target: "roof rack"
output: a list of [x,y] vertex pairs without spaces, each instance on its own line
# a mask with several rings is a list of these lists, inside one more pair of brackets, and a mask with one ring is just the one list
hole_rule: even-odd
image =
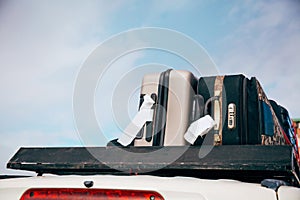
[[[186,176],[217,179],[222,178],[227,178],[241,180],[251,182],[259,182],[266,178],[274,178],[284,180],[294,185],[299,185],[299,169],[294,165],[291,146],[273,146],[251,145],[225,145],[212,147],[211,146],[153,147],[118,147],[114,146],[106,147],[72,147],[28,148],[20,148],[16,154],[11,158],[7,165],[8,168],[14,169],[34,171],[40,175],[44,173],[50,173],[62,175],[67,174],[78,174],[82,175],[99,174],[147,174],[165,176]],[[206,156],[200,156],[205,152],[210,151]]]

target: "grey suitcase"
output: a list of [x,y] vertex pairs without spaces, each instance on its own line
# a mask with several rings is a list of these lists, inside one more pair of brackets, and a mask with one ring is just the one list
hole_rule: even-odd
[[194,98],[197,85],[197,80],[191,72],[180,70],[168,70],[161,73],[146,74],[143,79],[141,90],[141,98],[140,105],[142,104],[143,96],[147,94],[151,96],[156,103],[153,106],[154,111],[153,120],[152,122],[147,122],[134,140],[134,146],[177,146],[188,145],[184,138],[185,133],[190,124],[193,100]]

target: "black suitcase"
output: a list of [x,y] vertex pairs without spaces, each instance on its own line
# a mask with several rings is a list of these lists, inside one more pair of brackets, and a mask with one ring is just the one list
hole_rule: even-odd
[[293,140],[295,134],[294,133],[292,122],[292,120],[291,120],[288,112],[287,109],[282,106],[277,104],[274,100],[270,100],[271,105],[274,110],[276,115],[279,120],[279,122],[285,133],[288,138],[287,139],[292,143],[291,141]]
[[297,160],[299,156],[298,145],[297,137],[295,131],[293,127],[293,124],[288,112],[287,109],[282,106],[277,104],[277,102],[273,100],[269,100],[273,109],[275,113],[284,132],[284,135],[286,140],[286,144],[290,145],[293,147],[296,159],[297,157]]
[[[284,137],[282,131],[280,130],[278,120],[262,88],[257,79],[253,77],[250,80],[243,75],[230,75],[226,76],[222,76],[200,77],[198,84],[198,94],[204,97],[205,109],[204,115],[207,114],[211,115],[218,125],[211,131],[214,136],[214,145],[228,145],[251,144],[284,144]],[[194,145],[199,145],[203,142],[203,138],[199,137]]]

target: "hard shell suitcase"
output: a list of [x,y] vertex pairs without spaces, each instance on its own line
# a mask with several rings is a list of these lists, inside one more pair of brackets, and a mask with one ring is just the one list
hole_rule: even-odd
[[[284,142],[283,134],[279,128],[279,122],[260,84],[255,77],[250,79],[250,80],[243,75],[230,75],[226,76],[219,76],[203,77],[199,79],[198,86],[198,94],[203,96],[205,103],[206,110],[205,113],[210,114],[218,124],[212,131],[214,136],[214,145],[261,144],[283,144]],[[198,138],[195,144],[196,145],[202,144],[203,138]]]
[[141,105],[143,100],[143,96],[147,94],[151,96],[156,103],[153,106],[154,111],[153,120],[152,122],[147,122],[134,140],[134,146],[181,146],[187,144],[183,136],[190,123],[193,104],[193,102],[197,85],[197,80],[191,72],[180,70],[168,70],[161,73],[147,74],[144,77],[142,82],[140,104]]

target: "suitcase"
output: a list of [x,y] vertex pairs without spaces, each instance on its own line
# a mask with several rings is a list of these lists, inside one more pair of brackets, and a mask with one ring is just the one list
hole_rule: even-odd
[[143,96],[147,94],[151,96],[156,103],[153,106],[154,111],[153,120],[152,122],[147,122],[138,134],[134,141],[134,146],[182,146],[187,144],[183,136],[187,129],[192,118],[195,118],[198,113],[192,112],[193,108],[193,101],[196,101],[195,93],[197,85],[197,80],[191,72],[180,70],[172,70],[170,69],[161,73],[147,74],[143,78],[140,97],[140,107],[143,100]]
[[270,100],[271,105],[276,115],[283,130],[285,134],[286,138],[286,142],[287,144],[291,144],[293,139],[293,130],[291,133],[292,127],[292,123],[289,117],[288,111],[283,107],[277,104],[278,103],[273,100]]
[[[278,120],[259,82],[253,76],[250,80],[243,75],[229,75],[227,76],[222,76],[200,77],[198,84],[198,94],[203,96],[205,104],[205,114],[211,115],[218,125],[209,133],[214,135],[213,141],[214,145],[229,145],[252,144],[262,144],[266,145],[271,144],[284,144],[284,135],[280,129]],[[199,137],[193,145],[201,145],[204,139]]]
[[293,123],[286,108],[285,108],[282,106],[277,104],[276,101],[272,100],[270,100],[271,105],[275,113],[284,132],[284,133],[286,144],[290,145],[293,147],[296,160],[300,163],[299,156],[298,144],[297,137],[295,130],[293,127]]

